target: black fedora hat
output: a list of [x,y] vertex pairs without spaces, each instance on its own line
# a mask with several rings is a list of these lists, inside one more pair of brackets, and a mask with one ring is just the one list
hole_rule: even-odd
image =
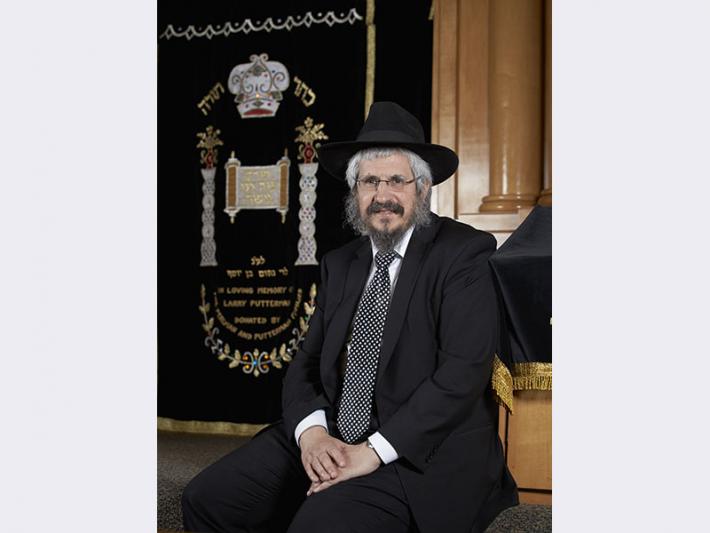
[[455,152],[443,146],[426,143],[423,128],[418,119],[394,102],[375,102],[371,106],[366,120],[355,141],[330,143],[317,148],[318,158],[325,169],[336,178],[344,181],[348,161],[357,152],[363,149],[373,147],[401,147],[416,153],[430,165],[432,173],[432,180],[434,185],[441,183],[451,176],[457,169],[459,161]]

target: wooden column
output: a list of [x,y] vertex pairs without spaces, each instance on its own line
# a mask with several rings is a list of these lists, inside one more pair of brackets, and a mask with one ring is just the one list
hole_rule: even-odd
[[519,208],[535,205],[542,188],[542,167],[543,49],[543,0],[495,0],[489,4],[489,89],[490,161],[490,194],[484,198],[480,208],[480,212],[516,212]]
[[551,52],[552,48],[551,36],[552,20],[552,11],[551,0],[545,0],[545,88],[544,129],[544,153],[543,180],[544,188],[538,201],[539,205],[552,206],[552,138],[551,133],[552,127],[551,120],[552,102],[551,98],[552,86],[551,76],[552,64]]

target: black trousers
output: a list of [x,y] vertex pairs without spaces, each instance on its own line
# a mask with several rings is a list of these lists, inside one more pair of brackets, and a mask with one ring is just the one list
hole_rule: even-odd
[[278,423],[261,432],[249,442],[207,468],[195,477],[184,490],[182,500],[184,526],[187,531],[193,532],[334,533],[346,532],[387,533],[407,532],[414,528],[407,500],[394,464],[385,465],[369,475],[339,483],[319,493],[305,497],[310,483],[301,464],[300,452],[291,435],[285,435],[283,424]]

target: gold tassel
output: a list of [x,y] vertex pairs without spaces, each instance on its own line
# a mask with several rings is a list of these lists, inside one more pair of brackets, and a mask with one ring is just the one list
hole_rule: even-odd
[[498,403],[504,406],[509,413],[513,415],[513,378],[509,370],[496,354],[494,357],[492,374],[491,379],[491,385]]
[[515,363],[513,370],[513,390],[552,390],[552,363],[532,362],[526,363]]

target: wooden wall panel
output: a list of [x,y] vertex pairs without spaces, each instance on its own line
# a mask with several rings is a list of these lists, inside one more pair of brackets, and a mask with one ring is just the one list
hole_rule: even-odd
[[[454,0],[437,0],[435,5],[434,26],[434,59],[432,97],[432,142],[446,146],[456,151],[457,147],[457,118],[458,94],[457,90],[458,54],[457,46],[458,40],[458,2]],[[443,216],[456,217],[456,184],[459,176],[455,176],[434,189],[432,204],[435,212]]]
[[483,197],[489,194],[489,145],[488,122],[488,0],[459,0],[459,27],[458,50],[459,61],[458,78],[458,100],[457,149],[461,162],[458,173],[457,194],[457,215],[477,213]]
[[460,159],[459,170],[453,178],[434,188],[432,202],[434,209],[438,214],[458,218],[460,214],[477,213],[483,197],[489,194],[488,90],[488,20],[489,0],[435,0],[434,31],[434,47],[432,106],[432,142],[446,146],[456,151]]
[[552,412],[552,396],[550,391],[516,391],[514,401],[515,414],[508,416],[507,449],[507,459],[508,465],[520,489],[552,490],[552,449],[551,434]]

